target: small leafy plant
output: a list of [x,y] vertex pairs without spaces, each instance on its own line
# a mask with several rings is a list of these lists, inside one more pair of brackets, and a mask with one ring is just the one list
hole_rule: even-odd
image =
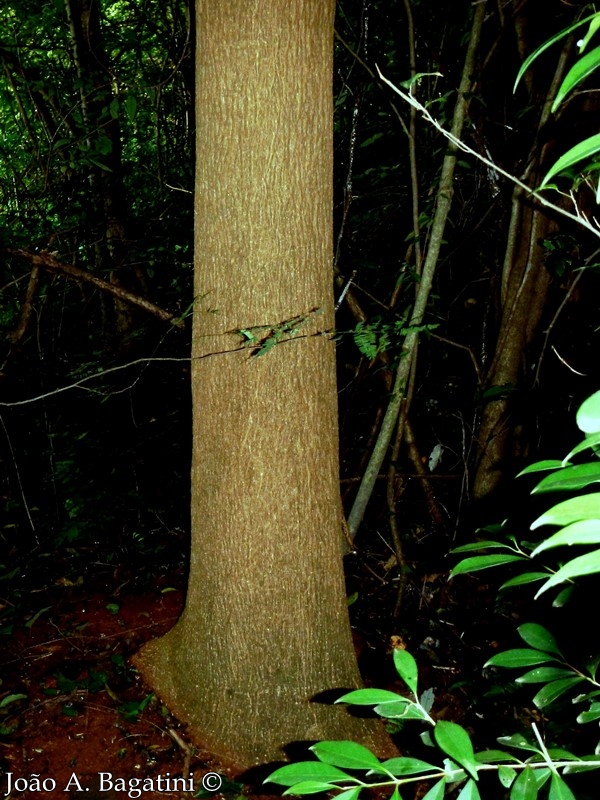
[[[392,800],[401,800],[401,791],[426,782],[431,785],[422,800],[442,800],[446,793],[460,786],[459,800],[480,800],[479,781],[482,773],[495,773],[502,787],[510,790],[510,800],[535,800],[543,787],[548,786],[550,800],[574,800],[574,795],[564,779],[564,775],[600,768],[600,755],[594,754],[582,759],[563,749],[546,747],[536,727],[532,725],[536,741],[530,742],[521,734],[499,738],[499,742],[517,754],[498,749],[475,752],[468,732],[456,723],[431,717],[428,700],[418,696],[418,671],[416,662],[409,652],[397,649],[393,655],[395,668],[411,693],[407,696],[380,689],[363,689],[350,692],[335,701],[360,706],[373,706],[375,713],[387,720],[415,720],[428,725],[433,731],[425,730],[421,735],[421,741],[432,750],[431,760],[401,756],[382,761],[366,747],[351,741],[321,741],[310,748],[317,759],[282,766],[265,780],[285,787],[284,795],[307,795],[325,792],[336,793],[337,800],[357,800],[363,789],[390,788]],[[544,639],[546,645],[553,645],[549,640]]]
[[[556,112],[570,94],[589,76],[600,68],[600,49],[599,45],[585,52],[588,46],[600,27],[600,13],[596,12],[562,30],[543,43],[524,62],[515,81],[515,89],[526,71],[539,56],[555,43],[567,37],[580,27],[588,25],[587,32],[577,43],[579,58],[567,73],[558,90],[552,106],[552,113]],[[550,168],[540,185],[540,189],[552,187],[551,181],[562,173],[572,173],[583,172],[597,176],[599,168],[597,159],[600,152],[600,134],[596,134],[578,143],[561,156]],[[596,182],[596,201],[600,203],[600,184]],[[582,162],[587,165],[583,171],[581,167]]]
[[[600,573],[600,492],[588,492],[568,498],[554,505],[535,520],[529,528],[533,531],[548,525],[559,527],[557,531],[538,542],[518,542],[514,535],[506,532],[506,523],[494,532],[501,534],[495,539],[488,539],[455,548],[452,553],[483,553],[468,557],[457,564],[451,572],[452,576],[479,571],[498,566],[511,564],[523,567],[524,571],[501,585],[500,590],[544,581],[535,596],[537,598],[548,590],[563,584],[568,585],[556,595],[553,604],[560,607],[569,599],[575,578]],[[556,492],[560,493],[587,489],[600,480],[600,392],[596,392],[583,403],[577,412],[576,423],[585,436],[584,440],[570,451],[563,460],[547,460],[535,463],[522,471],[519,476],[541,472],[550,472],[531,490],[534,495]],[[594,548],[574,558],[564,559],[565,548]],[[593,460],[573,464],[572,459],[590,450]],[[553,556],[556,562],[550,565],[544,562]],[[544,560],[538,559],[542,553]]]
[[[563,776],[600,768],[600,742],[594,753],[581,759],[563,747],[548,747],[534,722],[531,726],[533,741],[519,733],[498,738],[498,742],[512,751],[497,749],[475,752],[469,733],[454,721],[436,720],[432,713],[432,692],[418,693],[418,665],[406,650],[396,649],[393,654],[395,668],[410,692],[407,696],[380,689],[355,690],[336,701],[359,706],[372,706],[375,713],[393,725],[411,720],[429,726],[419,737],[433,752],[427,761],[407,755],[382,761],[366,747],[351,741],[321,741],[310,748],[317,759],[283,766],[266,779],[285,787],[284,794],[303,795],[331,792],[343,800],[356,800],[365,788],[390,788],[392,800],[401,800],[401,791],[417,783],[431,784],[422,800],[442,800],[446,793],[459,787],[458,800],[480,800],[479,780],[483,773],[495,773],[502,787],[509,791],[510,800],[536,800],[540,792],[547,789],[549,800],[574,800],[575,796]],[[512,533],[456,548],[454,553],[471,553],[454,568],[450,577],[505,565],[518,565],[525,569],[502,585],[503,589],[543,582],[536,596],[564,583],[572,584],[576,577],[600,573],[600,537],[600,493],[586,493],[558,502],[531,524],[532,531],[549,524],[560,529],[538,543],[519,543]],[[516,683],[541,686],[532,701],[542,711],[571,694],[573,703],[589,702],[588,708],[577,716],[579,724],[600,720],[600,682],[595,678],[600,658],[596,658],[581,670],[565,658],[554,636],[544,626],[531,622],[521,625],[517,630],[525,646],[496,654],[485,663],[488,668],[526,669]],[[584,401],[577,414],[577,424],[586,437],[561,461],[543,461],[526,468],[521,474],[549,472],[533,489],[533,494],[583,490],[600,480],[600,391]],[[531,561],[572,546],[594,548],[574,558],[532,569]],[[573,464],[573,459],[589,451],[595,460]],[[567,601],[564,590],[555,598],[555,605]]]

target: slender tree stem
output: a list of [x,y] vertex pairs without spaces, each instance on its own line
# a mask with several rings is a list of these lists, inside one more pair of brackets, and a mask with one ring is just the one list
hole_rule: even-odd
[[[396,375],[395,382],[379,435],[368,464],[348,519],[349,535],[354,538],[362,521],[378,475],[392,438],[416,351],[419,338],[416,330],[411,330],[405,338],[402,357]],[[425,313],[435,274],[445,228],[452,201],[453,183],[458,146],[453,142],[444,159],[437,195],[437,201],[421,278],[410,323],[411,328],[421,324]],[[485,2],[476,6],[471,33],[451,128],[451,135],[458,141],[462,132],[468,103],[467,96],[472,84],[472,76],[486,8]]]

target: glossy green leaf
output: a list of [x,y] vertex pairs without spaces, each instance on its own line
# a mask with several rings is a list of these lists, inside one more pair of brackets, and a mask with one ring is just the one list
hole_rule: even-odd
[[463,788],[462,788],[457,797],[457,800],[481,800],[477,785],[473,779],[469,779]]
[[562,654],[553,635],[544,627],[536,623],[525,623],[516,628],[520,636],[530,647],[540,650],[558,655],[562,657]]
[[438,722],[434,730],[434,737],[440,749],[458,764],[465,769],[468,774],[473,778],[477,779],[477,763],[475,759],[473,748],[469,735],[461,726],[455,723],[443,720]]
[[547,750],[551,757],[555,761],[563,761],[567,760],[576,761],[580,758],[568,750],[558,747],[548,747]]
[[442,779],[435,784],[434,784],[424,796],[421,800],[443,800],[445,793],[446,782],[445,779]]
[[579,714],[577,718],[577,722],[581,724],[594,721],[600,719],[600,703],[596,702],[591,704],[589,709]]
[[517,477],[520,477],[524,475],[544,471],[554,470],[563,467],[563,462],[559,460],[544,460],[528,466],[518,473]]
[[292,786],[297,783],[309,781],[316,781],[327,782],[345,780],[349,779],[348,775],[335,767],[319,761],[309,761],[305,762],[299,762],[285,765],[276,770],[265,779],[265,782],[271,782],[286,786]]
[[321,762],[341,768],[360,769],[380,768],[380,760],[366,747],[356,742],[343,740],[341,741],[322,741],[314,745],[310,748]]
[[600,572],[600,548],[590,553],[578,557],[568,562],[564,565],[550,578],[544,583],[535,595],[536,599],[542,594],[552,587],[577,577],[594,574]]
[[563,770],[564,774],[572,774],[582,772],[591,771],[600,768],[600,755],[592,755],[584,756],[580,761],[591,762],[597,762],[594,764],[582,764],[575,762],[567,766]]
[[479,752],[475,754],[475,760],[479,763],[491,764],[509,761],[519,763],[519,759],[512,755],[503,751],[491,749]]
[[563,546],[600,544],[600,519],[589,519],[587,520],[580,520],[567,526],[540,543],[532,553],[533,557],[546,550],[559,546]]
[[494,549],[505,549],[513,551],[513,547],[509,544],[496,541],[479,541],[460,546],[451,550],[450,553],[453,554],[483,550]]
[[516,648],[496,654],[485,663],[484,667],[494,666],[498,667],[513,668],[532,666],[545,663],[556,660],[556,657],[547,653],[531,649],[520,648]]
[[347,789],[340,793],[335,795],[335,800],[357,800],[361,792],[364,787],[358,786],[353,788]]
[[571,498],[560,503],[554,506],[535,520],[530,527],[533,530],[543,525],[549,524],[565,526],[581,520],[595,518],[600,520],[600,493],[592,493],[585,495]]
[[577,43],[579,53],[581,53],[585,50],[591,39],[600,27],[600,13],[596,13],[590,22],[588,30],[585,36],[581,41]]
[[515,91],[523,75],[535,60],[544,52],[554,44],[567,36],[573,31],[585,24],[592,21],[596,17],[596,13],[563,29],[553,36],[545,41],[529,56],[524,61],[517,75],[513,89]]
[[450,573],[450,579],[457,575],[465,574],[520,561],[528,560],[525,557],[512,555],[497,554],[495,555],[487,555],[469,558],[465,559],[457,564]]
[[596,432],[588,435],[586,439],[571,450],[567,457],[563,460],[562,465],[566,466],[572,457],[586,450],[596,447],[600,445],[600,432]]
[[419,759],[406,757],[398,757],[382,762],[381,767],[397,777],[408,775],[423,773],[430,771],[439,771],[439,767],[428,763]]
[[510,794],[510,800],[536,800],[539,790],[534,771],[531,767],[526,767],[517,777],[512,786]]
[[556,176],[580,162],[591,158],[600,152],[600,134],[596,134],[578,143],[557,160],[545,176],[539,187],[541,189],[545,188],[550,181]]
[[534,705],[539,709],[543,709],[550,705],[577,685],[586,680],[582,677],[578,676],[571,676],[573,677],[564,678],[550,682],[545,686],[534,696],[533,701]]
[[375,706],[374,711],[380,716],[385,719],[425,720],[427,718],[421,709],[407,698],[396,703],[388,703]]
[[418,669],[415,659],[407,650],[398,649],[394,649],[393,654],[393,659],[396,670],[405,683],[415,696],[417,695]]
[[515,682],[521,684],[525,684],[546,683],[563,678],[572,677],[574,673],[570,670],[556,667],[538,667],[516,678]]
[[593,394],[584,401],[579,408],[576,415],[576,422],[580,430],[587,434],[591,434],[600,433],[600,391]]
[[565,77],[557,93],[551,109],[553,114],[571,91],[590,75],[597,70],[600,65],[600,47],[596,47],[580,58],[571,68]]
[[547,476],[534,487],[531,494],[540,494],[555,491],[573,491],[578,490],[596,482],[600,482],[600,463],[586,463],[567,467]]
[[499,591],[505,589],[518,587],[543,580],[547,578],[549,573],[547,572],[529,572],[514,577],[505,582],[499,587]]
[[517,749],[535,753],[541,755],[539,748],[527,741],[522,734],[517,733],[510,736],[499,737],[497,740],[502,745],[513,747]]
[[551,776],[551,781],[549,793],[549,800],[576,800],[575,796],[568,786],[558,773],[553,772]]
[[518,774],[514,768],[504,765],[499,765],[497,771],[498,778],[500,783],[504,788],[508,789],[513,783]]
[[379,689],[358,689],[345,694],[335,701],[337,703],[346,703],[350,705],[373,705],[400,701],[401,696],[396,693],[387,690]]
[[300,796],[320,793],[329,791],[336,788],[335,785],[316,781],[304,781],[298,783],[287,789],[283,793],[283,795],[291,795]]

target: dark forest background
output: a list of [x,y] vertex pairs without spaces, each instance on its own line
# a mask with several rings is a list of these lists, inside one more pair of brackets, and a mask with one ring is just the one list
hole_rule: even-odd
[[[0,494],[0,557],[5,575],[42,573],[45,581],[77,576],[95,564],[144,566],[147,574],[185,564],[189,520],[190,404],[189,369],[193,269],[194,13],[184,0],[34,2],[14,0],[0,9],[0,328]],[[437,569],[451,547],[472,538],[477,524],[519,515],[530,485],[513,482],[519,468],[540,457],[561,458],[575,438],[574,411],[599,382],[597,237],[515,195],[512,183],[472,156],[459,154],[450,212],[429,301],[401,444],[385,465],[356,542],[363,558],[388,559],[401,541],[403,559],[416,570]],[[447,141],[376,77],[375,66],[398,87],[422,73],[412,90],[443,127],[450,128],[472,23],[472,3],[411,0],[340,0],[335,45],[335,257],[342,489],[346,510],[350,508],[385,409],[423,263]],[[534,187],[546,168],[568,147],[595,130],[598,98],[587,83],[555,115],[544,114],[544,102],[574,52],[574,39],[566,39],[539,59],[515,92],[512,85],[523,59],[557,30],[573,22],[586,9],[554,0],[490,3],[476,57],[475,80],[461,137],[474,150]],[[583,181],[575,198],[582,213],[594,216],[593,193]]]

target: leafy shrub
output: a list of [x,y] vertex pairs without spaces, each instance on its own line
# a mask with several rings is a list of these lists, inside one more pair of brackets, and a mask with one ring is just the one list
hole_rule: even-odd
[[470,736],[463,727],[454,722],[434,719],[430,714],[428,698],[418,694],[418,672],[415,660],[407,651],[398,649],[393,654],[396,670],[410,691],[409,697],[378,688],[351,691],[336,701],[358,706],[373,706],[376,713],[385,720],[416,720],[431,727],[420,734],[420,740],[431,749],[431,759],[427,761],[409,756],[401,756],[381,761],[367,747],[351,741],[321,741],[310,748],[317,760],[288,764],[276,770],[266,780],[286,787],[283,794],[306,795],[335,791],[337,800],[356,800],[365,788],[390,788],[392,800],[401,800],[400,790],[427,782],[432,784],[422,800],[441,800],[446,793],[460,787],[459,800],[480,800],[479,781],[484,773],[495,773],[502,787],[510,790],[510,800],[535,800],[543,787],[548,787],[550,800],[571,800],[575,797],[562,776],[600,768],[600,755],[594,754],[581,759],[565,749],[547,747],[536,726],[531,725],[536,738],[531,742],[520,734],[502,737],[497,741],[515,753],[497,749],[475,752]]

